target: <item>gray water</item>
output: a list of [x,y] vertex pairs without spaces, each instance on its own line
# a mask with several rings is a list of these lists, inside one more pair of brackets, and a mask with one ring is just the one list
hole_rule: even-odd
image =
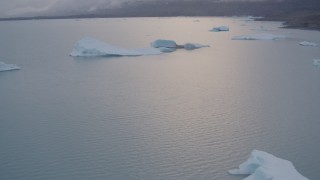
[[[0,22],[0,61],[19,65],[22,70],[0,73],[0,180],[47,179],[194,179],[239,180],[244,177],[228,175],[227,170],[234,168],[246,159],[253,149],[262,150],[293,162],[297,170],[310,179],[315,180],[319,178],[320,148],[320,69],[312,65],[312,59],[320,57],[320,48],[298,46],[298,42],[305,40],[320,43],[320,32],[314,31],[283,29],[277,28],[282,24],[277,22],[249,22],[234,18],[194,18],[180,17],[176,18],[132,18],[65,20],[39,20]],[[180,50],[173,53],[151,56],[130,57],[74,58],[68,56],[75,42],[86,36],[93,37],[106,42],[124,47],[148,47],[150,42],[159,38],[176,40],[180,44],[191,42],[211,45],[211,47],[190,51]],[[278,41],[232,41],[231,36],[255,33],[268,33],[285,35],[290,38]],[[230,32],[213,33],[207,30],[219,25],[230,25]],[[250,30],[266,26],[270,31]]]

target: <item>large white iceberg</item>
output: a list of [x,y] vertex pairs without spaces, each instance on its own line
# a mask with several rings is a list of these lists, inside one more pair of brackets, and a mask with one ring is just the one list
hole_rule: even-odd
[[295,168],[291,162],[283,159],[278,158],[273,155],[262,151],[255,150],[253,151],[252,151],[251,155],[248,160],[239,165],[238,169],[229,170],[229,174],[242,175],[248,174],[251,175],[242,180],[308,180],[308,179],[300,174]]
[[229,27],[227,26],[218,26],[220,27],[215,27],[208,31],[216,32],[225,31],[229,31]]
[[157,40],[151,43],[152,47],[146,48],[135,48],[131,49],[119,47],[94,39],[94,38],[87,37],[80,40],[75,44],[73,49],[70,55],[76,57],[85,57],[108,56],[132,56],[151,55],[155,55],[160,54],[164,52],[172,52],[177,49],[181,49],[183,48],[187,50],[191,50],[196,49],[203,47],[209,47],[208,45],[204,45],[193,43],[187,43],[183,45],[177,45],[175,41],[169,40]]
[[315,47],[319,45],[316,43],[305,41],[301,42],[300,41],[299,45],[304,46],[308,46]]
[[287,37],[282,35],[265,34],[253,34],[251,35],[244,35],[236,36],[232,37],[232,40],[277,40],[284,39]]
[[192,50],[204,47],[209,47],[209,45],[203,45],[195,43],[187,43],[183,45],[178,45],[175,41],[171,40],[167,40],[160,39],[153,41],[151,44],[152,47],[157,48],[162,52],[172,52],[176,50],[177,49],[181,49]]
[[140,48],[130,49],[119,47],[94,39],[94,38],[87,37],[80,40],[75,44],[73,49],[71,53],[70,54],[71,56],[80,57],[84,57],[105,56],[134,56],[149,55],[154,55],[163,53],[158,49],[149,47],[150,48]]
[[21,68],[17,66],[18,65],[12,64],[7,64],[1,61],[0,62],[0,72],[3,71],[18,70]]

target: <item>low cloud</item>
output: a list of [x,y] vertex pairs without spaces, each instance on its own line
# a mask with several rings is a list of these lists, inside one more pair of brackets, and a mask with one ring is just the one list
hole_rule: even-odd
[[31,16],[55,15],[65,15],[74,14],[89,13],[101,9],[112,8],[121,6],[123,2],[132,1],[135,0],[12,0],[9,2],[0,2],[0,17],[8,17]]
[[[196,0],[4,0],[0,1],[0,17],[17,17],[40,16],[66,15],[84,14],[93,12],[104,9],[119,7],[124,3],[130,3],[152,1],[198,1]],[[198,0],[202,1],[230,2],[250,2],[273,1],[282,1],[282,0]]]

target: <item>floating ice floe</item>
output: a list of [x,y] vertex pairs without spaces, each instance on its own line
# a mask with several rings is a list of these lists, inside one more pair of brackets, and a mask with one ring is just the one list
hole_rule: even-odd
[[187,43],[183,45],[184,49],[188,50],[192,50],[205,47],[211,47],[209,45],[205,45],[194,43]]
[[315,47],[319,45],[316,43],[304,41],[302,42],[300,42],[299,45],[304,46],[308,46]]
[[229,27],[227,26],[218,26],[220,27],[215,27],[208,31],[214,32],[227,31],[229,31]]
[[263,17],[248,16],[233,16],[233,18],[239,19],[241,21],[253,21],[257,19],[263,19]]
[[169,40],[164,40],[160,39],[151,43],[151,46],[155,48],[157,48],[162,52],[172,52],[176,50],[177,49],[181,49],[192,50],[204,47],[209,47],[209,45],[203,45],[195,43],[187,43],[183,45],[178,45],[175,41]]
[[247,174],[250,175],[242,180],[300,180],[308,180],[308,179],[300,174],[295,168],[291,162],[274,156],[271,154],[262,151],[254,150],[248,160],[239,165],[238,169],[229,170],[230,175],[231,174],[238,175],[245,175]]
[[178,47],[178,46],[175,41],[171,40],[165,40],[160,39],[153,41],[151,44],[152,47],[155,48],[159,49],[162,52],[166,52],[166,53],[175,51]]
[[159,39],[154,41],[151,43],[151,45],[152,47],[157,48],[163,48],[161,47],[170,48],[176,48],[177,46],[176,42],[172,40],[165,40]]
[[70,54],[71,56],[80,57],[85,57],[106,56],[133,56],[150,55],[154,55],[163,53],[159,49],[153,48],[140,48],[130,49],[119,47],[94,39],[94,38],[87,37],[80,40],[75,44],[73,49],[71,53]]
[[251,35],[244,35],[236,36],[232,37],[232,40],[277,40],[284,39],[287,37],[282,35],[265,34],[253,34]]
[[152,47],[146,48],[136,48],[130,49],[119,47],[94,39],[94,38],[87,37],[80,40],[75,44],[70,56],[79,57],[87,57],[110,56],[132,56],[153,55],[157,55],[166,52],[172,52],[178,49],[185,48],[183,49],[190,50],[197,49],[203,47],[208,47],[208,45],[204,45],[193,43],[188,43],[184,45],[177,45],[175,41],[169,40],[157,40],[151,43]]
[[313,59],[313,65],[318,66],[316,67],[320,67],[320,59]]
[[18,70],[21,68],[17,66],[18,65],[12,64],[7,64],[1,61],[0,62],[0,72],[3,71]]

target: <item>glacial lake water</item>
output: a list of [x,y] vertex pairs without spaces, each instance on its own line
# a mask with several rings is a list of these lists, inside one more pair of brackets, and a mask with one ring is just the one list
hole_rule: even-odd
[[[236,167],[245,160],[253,149],[262,150],[291,161],[299,172],[308,178],[314,180],[319,179],[320,146],[320,69],[312,65],[312,59],[320,59],[320,47],[299,47],[298,42],[305,41],[320,43],[320,32],[279,28],[282,23],[274,22],[246,21],[242,18],[194,17],[178,17],[174,18],[128,18],[61,20],[40,20],[0,22],[0,61],[20,66],[21,70],[0,73],[0,180],[47,179],[45,180],[68,179],[98,180],[103,179],[194,179],[239,180],[245,177],[228,175],[228,170]],[[128,57],[75,58],[69,56],[75,42],[86,36],[90,36],[109,43],[128,48],[147,47],[156,39],[171,39],[181,44],[188,42],[207,44],[211,47],[192,51],[180,50],[160,55]],[[287,39],[275,41],[236,41],[231,39],[234,35],[253,34],[268,33],[287,36]],[[229,32],[208,32],[213,26],[227,25],[231,28]]]

